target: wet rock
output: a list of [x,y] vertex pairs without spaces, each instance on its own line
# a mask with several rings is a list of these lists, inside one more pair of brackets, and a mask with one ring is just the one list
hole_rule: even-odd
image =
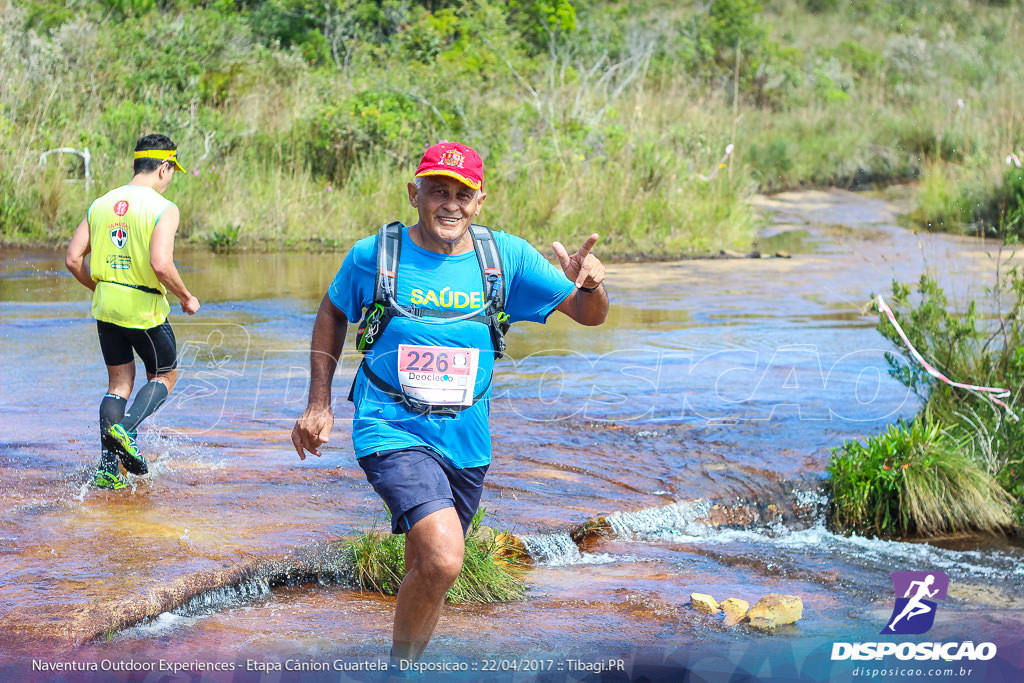
[[711,595],[700,593],[691,593],[690,598],[691,602],[695,608],[702,612],[710,614],[716,614],[719,610],[719,606],[716,600]]
[[755,506],[742,503],[734,505],[715,503],[709,510],[703,521],[708,524],[715,526],[723,526],[744,527],[749,526],[759,521],[761,516]]
[[531,562],[530,555],[521,539],[508,532],[499,532],[489,526],[480,526],[466,541],[473,540],[487,547],[492,548],[495,555],[500,558],[512,559],[521,562]]
[[748,616],[753,627],[755,619],[766,619],[774,625],[794,623],[802,617],[802,602],[800,597],[781,594],[770,594],[761,598],[749,611]]
[[748,622],[748,626],[752,629],[768,633],[774,633],[776,625],[772,620],[765,617],[754,617]]
[[722,249],[719,253],[721,257],[728,258],[744,258],[746,254],[732,250],[726,249]]
[[783,258],[787,259],[791,258],[791,254],[790,253],[785,251],[780,250],[775,252],[775,257],[779,258]]
[[579,546],[584,549],[588,548],[595,543],[602,537],[607,537],[612,535],[612,527],[602,515],[598,517],[590,518],[581,525],[570,530],[569,534],[573,541]]
[[737,598],[729,598],[718,604],[724,613],[725,617],[724,625],[728,626],[732,626],[744,620],[748,611],[750,606],[748,602]]
[[128,591],[118,599],[101,601],[69,607],[65,605],[53,606],[52,610],[35,608],[20,614],[9,613],[0,617],[0,631],[38,640],[47,637],[58,637],[61,641],[79,644],[102,637],[171,610],[206,604],[205,598],[222,594],[247,597],[258,594],[274,586],[325,583],[345,584],[349,565],[349,555],[342,544],[329,543],[299,548],[283,558],[255,557],[218,569],[207,570],[181,576],[164,584]]

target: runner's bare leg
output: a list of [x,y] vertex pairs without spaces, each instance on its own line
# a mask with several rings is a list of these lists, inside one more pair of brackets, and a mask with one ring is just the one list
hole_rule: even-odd
[[465,541],[461,523],[454,508],[449,507],[431,513],[416,523],[406,535],[405,557],[407,573],[398,592],[394,624],[392,656],[394,660],[418,660],[430,639],[439,618],[447,591],[454,583],[461,571],[465,550]]

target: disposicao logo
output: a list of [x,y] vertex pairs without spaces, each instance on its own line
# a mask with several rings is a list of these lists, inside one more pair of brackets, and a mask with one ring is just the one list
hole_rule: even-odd
[[946,600],[949,583],[949,577],[944,572],[893,572],[889,575],[892,580],[897,598],[896,603],[887,625],[880,634],[899,634],[908,635],[925,633],[933,626],[937,607],[936,600]]
[[[946,599],[949,585],[949,578],[944,572],[894,572],[890,573],[896,596],[896,604],[881,635],[916,635],[926,633],[934,624],[938,601]],[[831,657],[832,661],[845,660],[880,660],[891,655],[900,660],[986,661],[996,657],[997,646],[990,642],[963,641],[959,642],[833,642]]]

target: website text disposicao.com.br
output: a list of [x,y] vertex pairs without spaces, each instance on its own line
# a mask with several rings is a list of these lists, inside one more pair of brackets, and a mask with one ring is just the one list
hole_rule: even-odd
[[920,678],[939,677],[948,679],[959,677],[971,677],[977,669],[969,666],[935,667],[925,667],[921,668],[897,666],[887,667],[873,667],[863,666],[854,668],[851,673],[853,677],[875,678],[880,677]]
[[[876,660],[874,664],[859,665],[852,670],[853,677],[896,677],[913,679],[942,677],[951,679],[981,674],[981,669],[977,663],[991,660],[997,655],[997,646],[987,641],[976,645],[972,641],[935,643],[930,642],[918,643],[902,642],[834,643],[831,660]],[[880,661],[893,655],[899,661],[891,663]],[[935,664],[925,665],[927,660],[932,660]]]

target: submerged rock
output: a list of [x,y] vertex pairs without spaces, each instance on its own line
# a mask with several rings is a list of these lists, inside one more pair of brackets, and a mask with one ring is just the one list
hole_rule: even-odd
[[719,603],[719,607],[723,610],[725,616],[724,625],[728,626],[732,626],[744,620],[750,607],[749,602],[736,598],[729,598]]
[[716,600],[711,595],[700,593],[691,593],[690,599],[695,608],[702,612],[710,614],[716,614],[719,610],[719,606]]
[[[763,624],[763,619],[770,623],[772,627],[782,624],[796,623],[802,616],[802,600],[796,596],[780,594],[770,594],[761,598],[749,611],[747,615],[750,619],[750,626],[757,628]],[[760,621],[755,626],[755,619]]]

